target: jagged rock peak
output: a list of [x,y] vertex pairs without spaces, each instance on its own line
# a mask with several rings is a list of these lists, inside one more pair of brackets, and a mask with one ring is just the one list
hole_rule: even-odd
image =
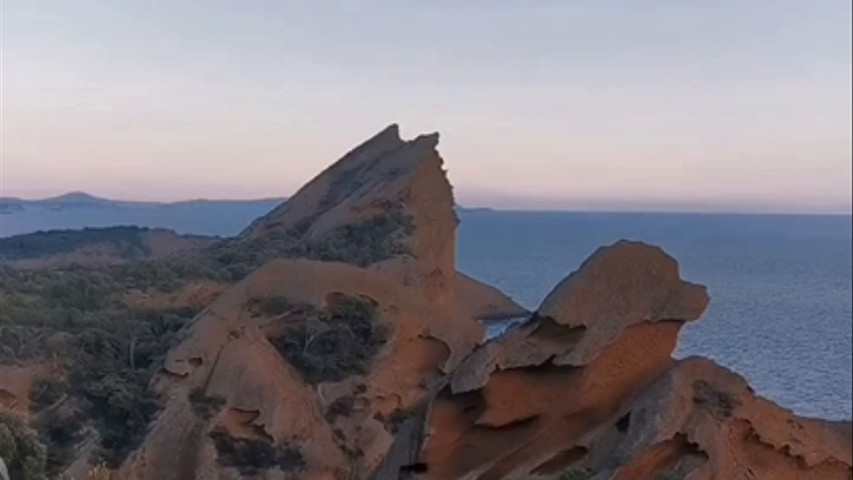
[[451,186],[443,168],[443,160],[437,150],[439,137],[437,133],[421,135],[409,141],[400,140],[398,125],[392,124],[342,157],[301,188],[293,197],[248,227],[241,235],[239,241],[256,242],[249,249],[254,251],[283,250],[279,257],[302,258],[350,263],[364,267],[373,265],[396,274],[407,284],[425,284],[436,299],[450,305],[455,273],[455,231],[457,223]]
[[348,152],[339,160],[329,168],[334,168],[338,165],[345,162],[352,161],[354,157],[359,156],[366,158],[374,157],[402,147],[406,143],[400,138],[399,127],[396,123],[390,125]]
[[[416,183],[417,177],[427,174],[424,164],[436,164],[440,167],[443,162],[436,149],[439,138],[438,133],[420,135],[413,140],[405,141],[400,138],[398,124],[392,124],[348,152],[300,189],[294,196],[265,216],[254,222],[240,235],[245,238],[257,238],[272,230],[280,231],[300,227],[305,228],[307,223],[345,223],[367,210],[373,210],[366,215],[376,214],[376,207],[407,200],[404,196],[422,192],[410,192],[412,183]],[[433,182],[439,190],[448,195],[447,201],[453,202],[447,179],[443,174]],[[334,222],[325,217],[322,222],[315,222],[320,216],[335,217]],[[348,210],[344,216],[337,210]],[[337,215],[325,215],[334,211]]]

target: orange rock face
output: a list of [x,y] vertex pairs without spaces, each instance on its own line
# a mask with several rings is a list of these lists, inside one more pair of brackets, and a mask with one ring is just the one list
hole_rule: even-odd
[[[437,135],[424,136],[407,143],[399,139],[393,126],[354,150],[303,188],[283,206],[253,224],[239,238],[248,247],[279,236],[298,235],[310,244],[365,225],[384,225],[386,216],[395,221],[402,215],[410,225],[394,240],[404,247],[368,266],[304,260],[273,260],[218,296],[197,318],[186,339],[169,353],[157,386],[168,402],[141,447],[122,467],[123,478],[168,480],[237,477],[248,474],[260,478],[367,478],[389,454],[399,423],[427,400],[455,366],[484,341],[485,329],[477,319],[526,315],[526,311],[497,290],[455,272],[454,252],[456,220],[451,192],[436,149]],[[329,312],[339,297],[362,299],[376,310],[376,325],[370,327],[385,334],[380,348],[360,369],[332,378],[316,378],[300,364],[299,355],[341,334],[322,322],[307,325],[296,335],[293,330],[302,320],[284,311]],[[289,455],[281,452],[298,452],[298,462],[273,461],[251,472],[234,456],[241,449],[250,449],[259,456]],[[282,312],[255,311],[253,305],[266,299],[280,304]],[[285,352],[293,342],[299,343],[294,361]]]
[[[709,303],[704,288],[680,280],[676,262],[657,247],[625,241],[598,250],[579,270],[559,284],[529,321],[477,350],[458,367],[432,401],[417,439],[398,439],[417,446],[413,455],[395,457],[397,471],[419,471],[417,478],[482,480],[591,478],[600,479],[769,479],[808,478],[849,479],[851,474],[851,439],[848,427],[799,418],[754,395],[743,379],[706,359],[691,359],[678,362],[670,358],[683,323],[697,319]],[[382,478],[404,478],[384,473]]]
[[[437,134],[402,141],[394,125],[350,152],[301,189],[291,200],[248,227],[235,242],[251,249],[265,242],[297,238],[310,249],[359,243],[378,227],[383,236],[344,262],[277,259],[220,293],[199,315],[183,341],[169,353],[156,385],[166,403],[143,444],[123,465],[118,478],[138,480],[262,479],[479,480],[577,479],[614,480],[847,479],[851,478],[851,427],[797,417],[754,395],[741,377],[705,359],[674,360],[672,356],[682,324],[699,319],[709,301],[704,287],[681,280],[676,261],[659,248],[626,240],[600,249],[555,288],[533,315],[495,289],[455,272],[455,219],[452,194],[437,150]],[[486,341],[480,320],[528,317],[498,339]]]

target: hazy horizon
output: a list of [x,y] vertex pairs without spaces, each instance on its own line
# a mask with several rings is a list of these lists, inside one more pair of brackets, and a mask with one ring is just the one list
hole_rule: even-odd
[[[750,215],[781,215],[800,216],[804,215],[825,216],[852,216],[853,212],[847,211],[795,211],[767,209],[720,210],[698,206],[667,209],[663,207],[636,205],[625,208],[603,204],[584,204],[580,201],[577,206],[555,206],[551,208],[539,205],[507,204],[461,204],[457,201],[456,206],[467,209],[489,209],[506,212],[575,213],[607,213],[620,214],[624,213],[673,214]],[[225,203],[230,202],[257,202],[286,201],[293,194],[275,197],[251,197],[239,198],[217,197],[204,197],[182,198],[169,200],[147,199],[120,197],[109,197],[77,190],[41,197],[24,197],[0,195],[0,199],[7,200],[36,201],[50,201],[69,195],[83,194],[97,199],[123,203],[157,204],[168,205],[197,202]]]
[[635,1],[550,3],[499,1],[407,3],[374,0],[334,2],[333,6],[259,0],[239,3],[7,0],[2,3],[2,102],[0,196],[44,199],[74,190],[121,200],[253,199],[288,196],[333,161],[392,122],[400,124],[404,139],[435,130],[441,133],[439,148],[461,206],[526,210],[730,212],[735,213],[850,213],[853,209],[851,2],[656,2]]

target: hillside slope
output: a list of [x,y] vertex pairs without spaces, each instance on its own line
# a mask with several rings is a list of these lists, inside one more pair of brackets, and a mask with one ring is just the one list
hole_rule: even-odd
[[125,226],[102,228],[85,228],[81,230],[56,230],[19,235],[0,239],[0,262],[19,268],[61,268],[73,266],[93,266],[118,264],[141,259],[161,259],[180,255],[209,246],[216,242],[218,238],[193,235],[179,235],[170,230]]

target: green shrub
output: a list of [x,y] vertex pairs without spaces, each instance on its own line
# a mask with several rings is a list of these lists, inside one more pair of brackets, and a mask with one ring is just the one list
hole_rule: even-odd
[[36,432],[29,428],[21,418],[9,412],[0,412],[0,456],[4,459],[11,478],[17,480],[46,480],[46,449],[38,440]]
[[100,454],[103,460],[111,466],[118,466],[121,462],[143,439],[151,419],[161,406],[154,393],[148,389],[149,376],[141,372],[124,370],[117,372],[111,372],[104,375],[93,372],[78,380],[85,410],[93,421],[95,427],[100,435],[102,448]]
[[34,425],[42,442],[47,448],[47,458],[46,465],[48,474],[53,476],[60,472],[64,466],[73,460],[76,445],[81,438],[84,425],[84,418],[79,412],[72,408],[52,408],[37,416]]
[[385,342],[387,334],[385,327],[378,322],[377,306],[375,301],[364,296],[355,297],[342,294],[334,294],[329,297],[327,309],[317,310],[310,306],[294,306],[291,313],[282,318],[282,333],[270,339],[280,352],[302,375],[306,382],[314,384],[329,381],[340,381],[352,375],[366,373],[370,362]]
[[387,212],[352,224],[342,225],[319,239],[306,239],[305,234],[313,219],[306,219],[288,230],[271,229],[259,237],[251,240],[240,239],[223,241],[211,248],[207,253],[211,271],[218,272],[223,279],[238,280],[254,269],[275,258],[303,258],[326,261],[335,261],[364,266],[405,253],[409,253],[403,238],[412,234],[415,228],[411,216],[405,214],[401,207],[388,206]]
[[415,229],[410,217],[397,211],[391,213],[374,217],[355,224],[344,225],[333,231],[321,241],[307,244],[307,257],[326,261],[336,261],[365,266],[390,258],[395,255],[409,253],[407,248],[402,239]]
[[576,468],[564,472],[560,477],[560,480],[588,480],[592,477],[593,473],[590,469],[586,468]]
[[203,389],[199,388],[195,388],[189,393],[188,398],[194,413],[204,419],[208,419],[212,417],[227,403],[223,397],[216,395],[209,396],[204,393]]
[[210,432],[209,436],[213,440],[217,453],[217,460],[221,465],[238,469],[242,475],[250,476],[259,474],[266,470],[277,467],[285,472],[298,472],[304,468],[305,462],[301,452],[296,448],[285,445],[275,445],[270,441],[258,438],[233,438],[223,427],[217,427]]
[[34,381],[30,391],[29,398],[31,402],[31,410],[38,411],[44,408],[52,405],[67,395],[69,391],[69,386],[65,381],[52,377],[39,377]]
[[151,229],[133,226],[117,226],[104,228],[86,228],[79,230],[62,230],[42,231],[10,237],[0,239],[0,257],[10,260],[30,259],[64,253],[72,252],[84,246],[97,245],[105,245],[113,249],[123,258],[139,258],[150,254],[150,249],[144,237]]
[[351,396],[343,396],[332,402],[327,408],[324,416],[327,422],[332,423],[339,417],[348,417],[352,414],[355,403],[355,399]]
[[[411,219],[400,206],[386,205],[384,214],[339,228],[312,242],[305,238],[313,220],[309,218],[287,231],[271,230],[254,241],[243,238],[223,240],[185,258],[162,260],[134,259],[143,254],[142,229],[124,228],[31,235],[2,241],[4,259],[25,258],[72,250],[84,243],[111,243],[130,261],[112,266],[22,270],[0,263],[0,364],[14,364],[49,356],[66,369],[61,381],[39,380],[33,393],[34,410],[43,411],[64,396],[76,422],[93,424],[101,436],[102,457],[115,466],[143,437],[160,404],[148,385],[169,349],[182,339],[186,328],[197,312],[190,310],[137,311],[119,301],[129,290],[172,292],[194,280],[237,281],[273,258],[306,258],[366,265],[406,252],[405,237],[415,229]],[[340,295],[331,297],[327,308],[320,310],[304,305],[291,305],[281,297],[265,297],[246,307],[254,314],[280,317],[283,332],[270,340],[308,382],[336,381],[366,371],[388,335],[377,319],[376,304],[368,298]],[[48,444],[51,470],[64,459],[65,443],[76,441],[78,428],[65,416],[57,429],[39,429]],[[192,397],[198,415],[213,415],[221,402],[218,398]],[[330,415],[345,415],[346,405],[336,405]]]

